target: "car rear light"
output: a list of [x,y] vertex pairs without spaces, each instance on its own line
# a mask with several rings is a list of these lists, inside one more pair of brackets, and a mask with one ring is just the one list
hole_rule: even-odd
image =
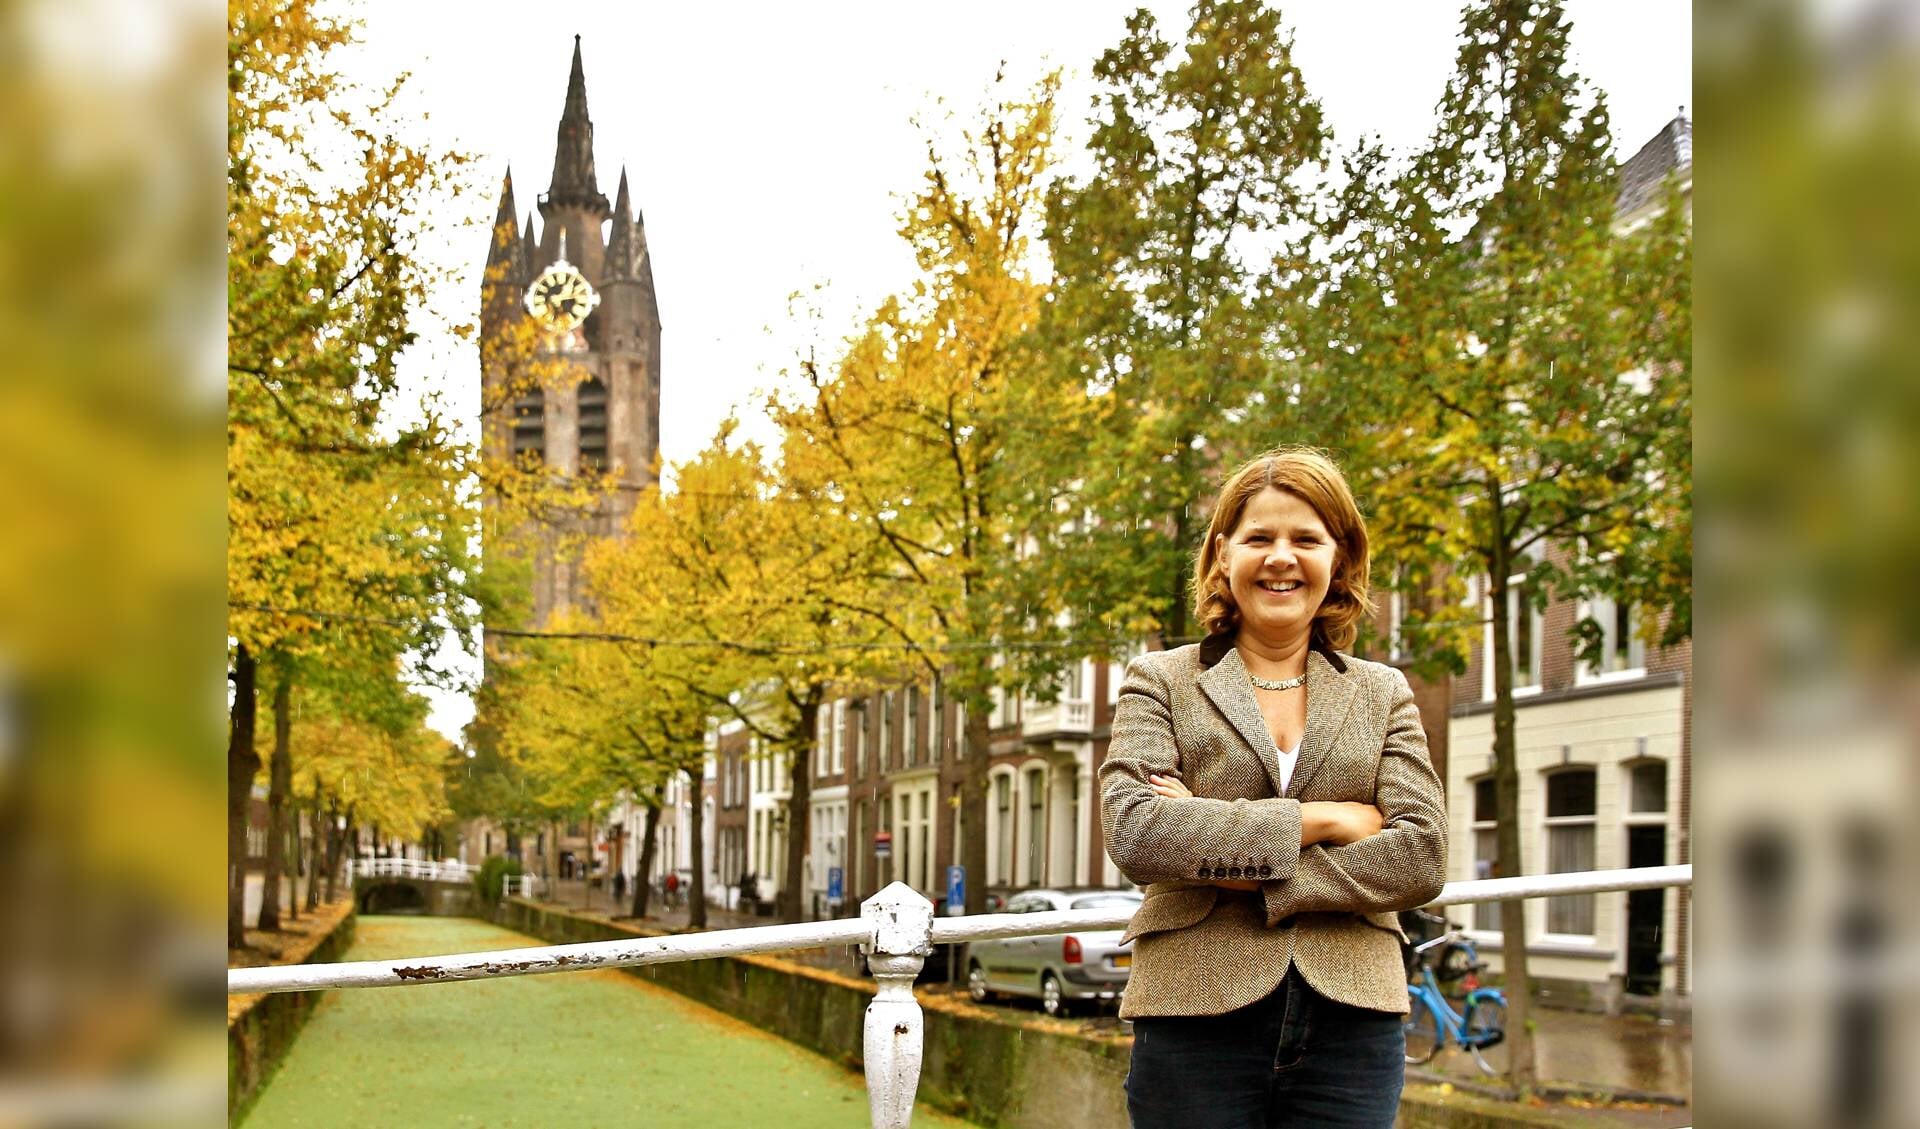
[[1064,962],[1070,964],[1079,964],[1083,962],[1083,955],[1081,943],[1076,938],[1070,935],[1063,938],[1062,951]]

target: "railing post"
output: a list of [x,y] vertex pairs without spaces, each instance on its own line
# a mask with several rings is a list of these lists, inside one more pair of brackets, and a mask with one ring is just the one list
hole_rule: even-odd
[[878,986],[865,1017],[864,1060],[872,1124],[876,1129],[906,1129],[910,1124],[922,1062],[923,1016],[911,987],[931,950],[932,902],[901,882],[893,882],[861,904],[861,915],[874,929],[874,942],[861,945]]

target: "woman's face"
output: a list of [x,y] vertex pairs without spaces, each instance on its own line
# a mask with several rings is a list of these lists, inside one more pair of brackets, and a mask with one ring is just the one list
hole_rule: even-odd
[[1336,561],[1336,545],[1317,512],[1302,498],[1277,488],[1268,488],[1250,499],[1235,530],[1219,539],[1215,551],[1227,579],[1231,597],[1240,614],[1242,628],[1275,643],[1293,642],[1306,635],[1329,590]]

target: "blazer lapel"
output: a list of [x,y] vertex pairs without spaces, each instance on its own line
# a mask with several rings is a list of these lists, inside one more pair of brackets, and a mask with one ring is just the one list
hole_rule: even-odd
[[[1310,651],[1307,662],[1307,718],[1300,751],[1285,796],[1298,798],[1315,771],[1324,763],[1345,722],[1357,690],[1357,676],[1350,670],[1346,672],[1337,671],[1319,651]],[[1258,716],[1256,704],[1255,721],[1264,729],[1264,723]]]
[[[1275,796],[1282,794],[1274,742],[1260,713],[1244,663],[1235,648],[1229,648],[1219,662],[1199,675],[1198,684],[1248,745],[1250,750],[1266,773]],[[1309,673],[1309,734],[1311,730],[1312,677]],[[1297,784],[1300,778],[1297,767],[1292,781]]]

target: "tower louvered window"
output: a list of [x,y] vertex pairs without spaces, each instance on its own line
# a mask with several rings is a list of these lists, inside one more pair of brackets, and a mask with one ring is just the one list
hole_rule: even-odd
[[512,456],[517,463],[529,454],[537,461],[545,461],[544,416],[544,393],[537,388],[515,400],[513,413]]
[[578,397],[579,419],[579,466],[582,471],[603,472],[607,463],[608,399],[606,387],[596,378],[590,378],[579,387]]

